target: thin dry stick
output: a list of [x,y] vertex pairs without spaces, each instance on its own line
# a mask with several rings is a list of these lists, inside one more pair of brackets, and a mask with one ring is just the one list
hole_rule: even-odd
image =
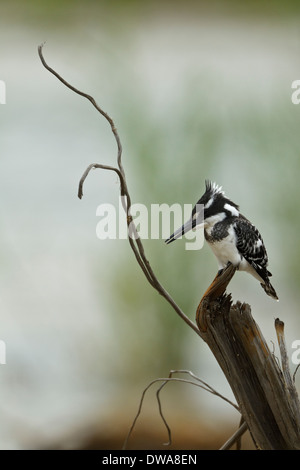
[[296,376],[298,369],[300,365],[300,363],[299,363],[296,368],[293,375],[293,383],[295,383]]
[[[126,449],[130,437],[135,427],[137,421],[141,413],[144,400],[147,392],[152,385],[159,382],[163,382],[157,391],[156,395],[158,403],[159,413],[165,426],[167,430],[168,436],[168,442],[163,445],[171,445],[171,431],[169,426],[163,414],[162,409],[160,397],[160,393],[162,389],[167,383],[172,382],[180,382],[193,385],[211,393],[221,398],[232,406],[238,411],[240,411],[238,406],[222,395],[215,390],[190,371],[186,370],[171,370],[168,378],[159,378],[151,381],[143,391],[140,401],[137,413],[134,419],[124,443],[123,449]],[[175,373],[184,373],[188,374],[198,382],[190,380],[179,378],[171,376]]]
[[[241,439],[242,435],[238,436],[238,437],[236,441],[236,450],[241,450]],[[245,421],[242,415],[240,419],[240,424],[239,426],[241,427]],[[248,426],[247,427],[248,429]]]
[[[196,385],[209,392],[219,397],[228,403],[235,408],[240,412],[239,407],[222,395],[220,394],[208,384],[198,377],[192,372],[188,370],[171,370],[168,379],[172,378],[174,374],[182,373],[183,374],[188,374],[198,382],[200,382],[201,385],[195,383],[191,381],[185,381],[191,384]],[[163,445],[171,445],[171,431],[164,417],[162,410],[161,402],[160,397],[160,392],[168,382],[166,379],[163,384],[159,388],[156,393],[159,409],[160,415],[168,431],[169,437],[169,441]]]
[[293,409],[294,415],[298,417],[298,423],[300,420],[300,407],[298,395],[294,382],[291,376],[289,365],[289,361],[287,352],[286,347],[284,331],[284,322],[283,322],[277,318],[275,321],[275,327],[277,335],[280,351],[282,367],[282,370],[287,390],[291,399],[290,402],[291,406]]
[[[240,412],[240,410],[238,406],[218,392],[212,387],[197,376],[192,372],[188,370],[182,369],[178,370],[171,370],[169,374],[168,378],[172,378],[174,374],[186,374],[190,376],[198,382],[201,384],[198,384],[191,381],[187,381],[187,383],[191,383],[200,387],[214,395],[218,396],[219,397],[235,408],[236,410]],[[165,384],[164,384],[160,387],[162,388]]]
[[81,178],[79,184],[78,195],[81,200],[83,193],[83,184],[89,173],[92,168],[97,168],[114,171],[118,174],[120,181],[121,196],[126,197],[126,209],[128,232],[128,239],[137,261],[149,282],[168,302],[179,316],[200,336],[200,333],[195,323],[190,320],[187,316],[180,308],[158,280],[154,273],[150,264],[145,254],[144,248],[131,215],[131,200],[126,181],[125,172],[122,163],[122,147],[120,138],[112,118],[97,104],[93,97],[79,90],[70,84],[64,79],[52,68],[45,61],[42,51],[44,44],[38,47],[39,56],[44,67],[63,83],[66,86],[74,92],[89,100],[96,109],[109,123],[117,144],[117,160],[118,168],[95,163],[88,166]]
[[245,422],[243,422],[236,432],[228,439],[220,449],[221,450],[227,450],[231,448],[241,437],[248,429],[247,423]]

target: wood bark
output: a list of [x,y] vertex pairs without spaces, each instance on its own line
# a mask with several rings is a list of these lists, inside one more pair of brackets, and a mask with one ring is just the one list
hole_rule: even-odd
[[277,319],[275,325],[279,342],[283,371],[279,367],[251,313],[250,305],[239,302],[232,306],[231,296],[224,293],[236,269],[230,264],[222,274],[218,275],[204,295],[197,309],[196,320],[201,336],[210,348],[223,371],[234,394],[243,417],[258,449],[269,450],[285,450],[300,449],[300,406],[298,396],[288,368],[288,364],[284,339],[284,323]]

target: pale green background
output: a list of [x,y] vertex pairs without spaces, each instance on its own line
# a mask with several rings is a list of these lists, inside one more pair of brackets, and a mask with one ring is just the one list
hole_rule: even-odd
[[[6,81],[6,104],[0,106],[1,192],[0,205],[2,228],[0,235],[0,337],[7,345],[7,364],[0,367],[0,448],[81,447],[96,427],[100,434],[124,436],[134,417],[143,388],[154,378],[167,376],[170,369],[182,368],[191,370],[231,399],[231,392],[207,346],[178,318],[167,303],[148,285],[125,239],[101,241],[96,237],[96,207],[102,203],[118,204],[119,188],[116,174],[96,170],[88,177],[82,202],[77,197],[77,184],[84,169],[91,161],[115,165],[116,147],[108,125],[86,100],[72,93],[42,67],[36,47],[45,40],[44,55],[49,64],[75,86],[91,95],[114,119],[124,146],[123,159],[133,203],[194,204],[202,194],[206,177],[217,182],[260,230],[268,248],[273,282],[280,298],[279,304],[268,298],[255,280],[239,272],[229,286],[234,298],[249,302],[271,349],[275,343],[274,318],[279,317],[285,322],[289,354],[293,340],[300,339],[299,302],[299,232],[300,106],[291,104],[292,81],[300,78],[300,16],[296,2],[215,2],[122,2],[88,1],[0,2],[0,79]],[[199,300],[217,271],[217,263],[207,246],[198,252],[185,251],[183,240],[166,247],[163,240],[146,240],[144,246],[158,278],[193,321]],[[228,425],[233,432],[239,421],[238,414],[220,399],[186,385],[171,385],[163,392],[163,401],[175,438],[191,422],[217,430]],[[154,448],[166,441],[166,433],[159,419],[153,389],[140,422],[157,432]]]

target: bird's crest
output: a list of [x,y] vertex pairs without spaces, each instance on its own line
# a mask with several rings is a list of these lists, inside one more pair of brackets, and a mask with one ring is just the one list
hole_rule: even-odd
[[222,187],[217,185],[216,183],[209,180],[205,180],[206,190],[207,193],[211,193],[211,195],[218,194],[220,194],[224,196],[224,192],[222,189]]

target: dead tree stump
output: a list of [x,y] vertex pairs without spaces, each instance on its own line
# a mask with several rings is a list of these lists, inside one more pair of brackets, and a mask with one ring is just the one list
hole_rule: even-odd
[[251,315],[251,309],[249,305],[238,302],[232,306],[231,296],[223,294],[236,269],[230,264],[221,275],[217,275],[213,282],[202,298],[197,310],[196,319],[200,334],[211,350],[223,371],[234,394],[241,412],[257,448],[264,450],[300,450],[300,405],[297,393],[289,371],[283,331],[283,323],[277,319],[275,323],[282,361],[282,371],[269,348],[258,326]]

